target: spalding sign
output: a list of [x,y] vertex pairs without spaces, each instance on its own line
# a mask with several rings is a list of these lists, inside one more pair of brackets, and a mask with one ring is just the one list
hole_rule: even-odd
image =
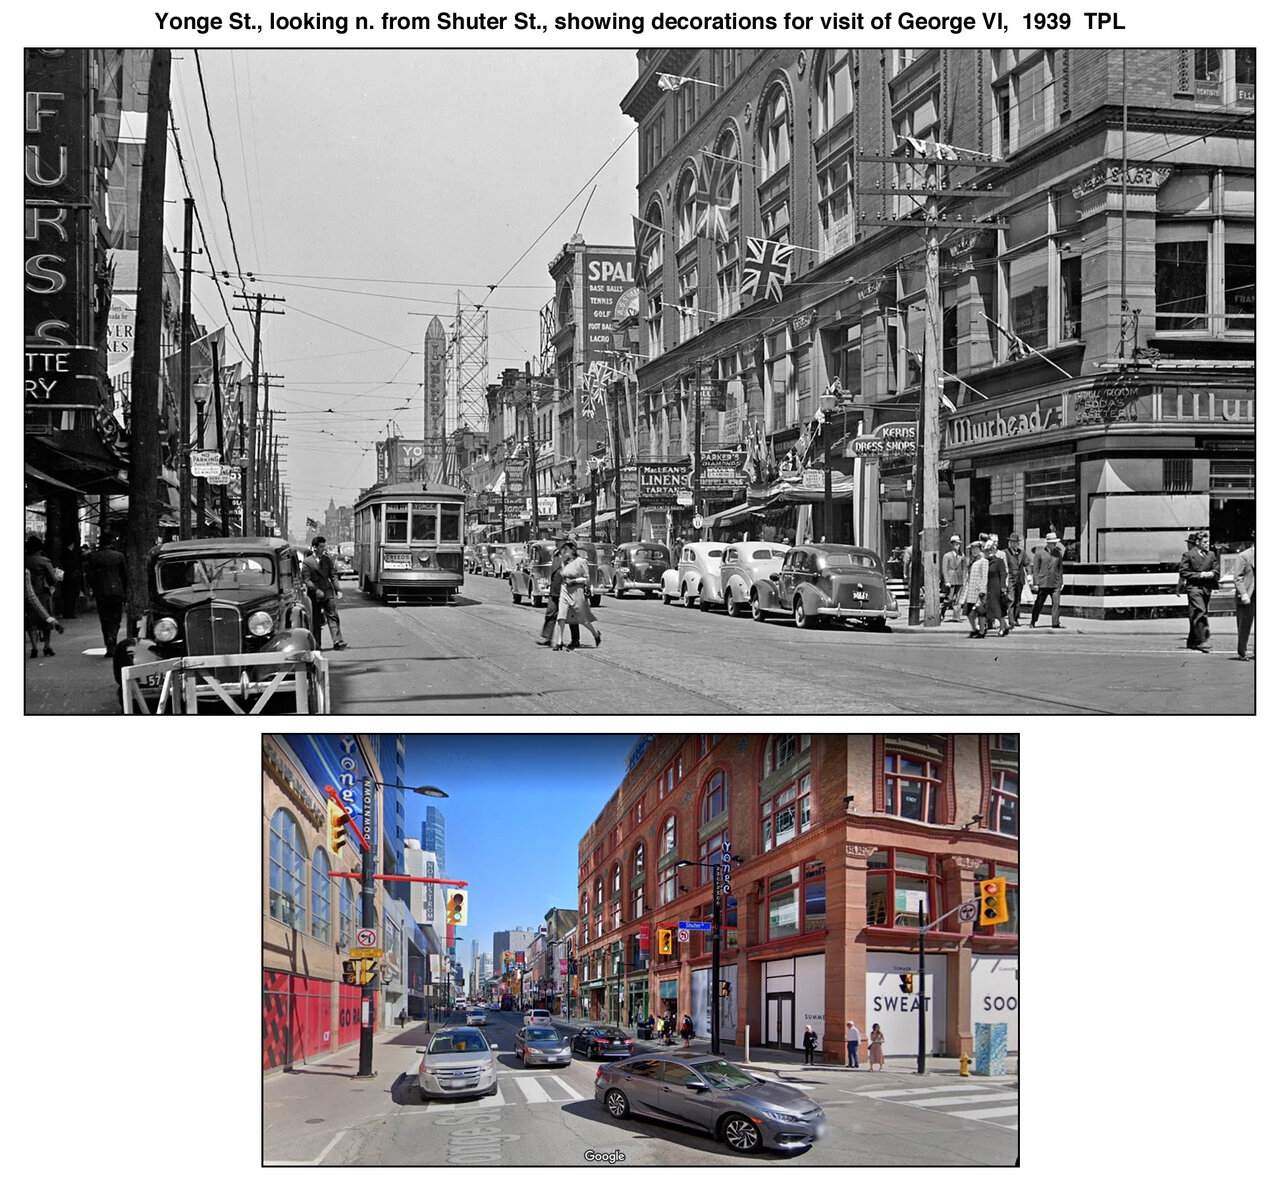
[[605,258],[593,258],[587,262],[587,277],[591,282],[633,284],[634,260],[609,259]]

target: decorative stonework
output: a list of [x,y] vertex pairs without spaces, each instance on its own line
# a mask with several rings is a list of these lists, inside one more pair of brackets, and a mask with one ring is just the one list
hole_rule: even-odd
[[[1074,198],[1079,200],[1101,188],[1121,185],[1124,180],[1120,163],[1112,161],[1104,161],[1072,185],[1071,191]],[[1170,166],[1129,162],[1127,172],[1127,188],[1153,192],[1165,183],[1172,171]]]
[[851,843],[846,843],[845,850],[846,857],[853,857],[865,860],[870,858],[879,849],[879,845],[862,845]]
[[952,864],[958,868],[968,872],[974,872],[985,862],[980,858],[964,855],[953,855],[948,858]]

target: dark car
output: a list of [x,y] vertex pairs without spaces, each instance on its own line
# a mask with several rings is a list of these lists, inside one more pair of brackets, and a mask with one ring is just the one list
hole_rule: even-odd
[[815,627],[820,620],[861,621],[883,630],[888,628],[888,619],[898,617],[899,610],[895,597],[886,585],[884,569],[878,555],[870,550],[844,544],[806,544],[793,547],[784,555],[780,570],[756,581],[749,592],[752,617],[760,622],[771,614],[790,615],[799,628]]
[[526,553],[513,568],[510,575],[510,584],[513,603],[519,604],[526,595],[534,607],[541,607],[549,593],[551,569],[555,561],[557,552],[555,542],[537,541],[529,544]]
[[590,579],[588,592],[591,606],[595,607],[599,606],[604,593],[609,587],[609,574],[595,543],[579,541],[577,545],[579,553],[588,563]]
[[627,1057],[631,1054],[633,1042],[623,1029],[615,1026],[605,1026],[587,1025],[576,1031],[571,1039],[572,1051],[584,1053],[588,1058],[597,1059],[608,1057]]
[[[283,538],[234,537],[169,542],[151,549],[147,561],[148,605],[141,639],[127,639],[116,647],[113,664],[118,684],[121,668],[186,656],[288,653],[315,649],[311,628],[311,609],[297,551]],[[253,675],[267,676],[266,669],[230,667],[216,669],[216,680],[239,685],[243,697],[261,689]],[[142,680],[143,692],[160,688],[159,677]]]
[[826,1134],[824,1109],[795,1086],[761,1080],[739,1066],[714,1055],[684,1052],[646,1053],[636,1055],[625,1063],[600,1065],[596,1075],[595,1098],[615,1120],[635,1115],[697,1129],[724,1141],[733,1150],[746,1153],[764,1147],[782,1152],[804,1150]]
[[639,590],[648,598],[660,589],[662,576],[670,567],[670,556],[665,545],[658,542],[626,542],[616,547],[612,563],[612,581],[613,593],[616,598],[622,598],[628,591]]

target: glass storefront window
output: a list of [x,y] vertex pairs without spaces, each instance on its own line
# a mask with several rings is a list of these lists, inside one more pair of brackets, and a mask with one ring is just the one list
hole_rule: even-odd
[[1208,326],[1206,321],[1208,280],[1208,241],[1202,240],[1158,241],[1156,245],[1155,312],[1160,319],[1157,327],[1162,330],[1203,330]]
[[805,912],[804,927],[806,932],[825,928],[826,916],[825,865],[820,860],[805,864]]
[[920,904],[924,906],[925,922],[929,921],[934,909],[933,900],[940,886],[935,867],[928,856],[885,850],[868,859],[868,868],[886,871],[867,872],[867,926],[902,927],[918,928]]

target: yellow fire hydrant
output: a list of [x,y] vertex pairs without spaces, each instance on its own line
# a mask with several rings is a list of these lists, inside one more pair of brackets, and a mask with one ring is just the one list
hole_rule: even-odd
[[962,1077],[969,1077],[969,1063],[970,1059],[962,1052],[960,1059],[959,1075]]

